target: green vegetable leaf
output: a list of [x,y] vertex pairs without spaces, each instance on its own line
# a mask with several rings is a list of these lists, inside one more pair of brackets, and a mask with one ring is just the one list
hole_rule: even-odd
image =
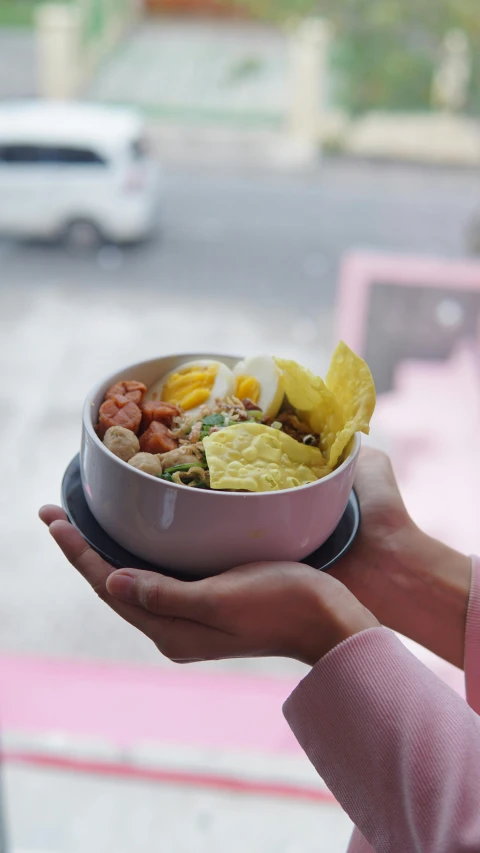
[[166,469],[164,473],[171,476],[173,473],[180,472],[188,472],[191,468],[197,467],[206,468],[206,464],[200,460],[194,464],[190,463],[182,464],[175,466]]
[[206,416],[202,421],[203,425],[208,427],[217,426],[223,426],[225,422],[224,415],[221,413],[216,413]]
[[248,412],[248,417],[249,421],[254,422],[262,422],[264,418],[264,414],[263,411],[259,410],[252,410]]
[[160,479],[162,479],[168,482],[173,482],[173,479],[171,473],[165,472],[161,475],[160,474]]

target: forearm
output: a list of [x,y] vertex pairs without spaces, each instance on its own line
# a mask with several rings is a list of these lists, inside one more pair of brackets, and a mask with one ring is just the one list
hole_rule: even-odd
[[411,525],[386,538],[384,547],[375,559],[380,563],[360,570],[353,554],[342,580],[383,625],[418,643],[452,664],[462,668],[464,660],[465,630],[472,571],[471,559],[438,542]]
[[390,631],[378,629],[363,632],[349,639],[323,658],[295,691],[285,705],[285,714],[297,738],[317,770],[366,839],[378,853],[417,850],[422,853],[479,850],[480,822],[478,807],[480,795],[480,719],[462,700],[407,651]]
[[397,608],[394,601],[385,601],[385,624],[427,648],[439,656],[460,668],[464,666],[465,632],[472,573],[472,564],[470,558],[415,530],[411,538],[406,542],[402,553],[397,560],[397,571],[392,571],[392,582],[395,591],[403,591],[403,600]]

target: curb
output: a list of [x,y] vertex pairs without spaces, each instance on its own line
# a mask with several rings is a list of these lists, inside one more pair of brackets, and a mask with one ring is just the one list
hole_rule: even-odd
[[137,766],[123,762],[99,761],[30,752],[6,752],[1,757],[6,764],[14,764],[37,768],[90,775],[113,779],[135,780],[148,783],[195,788],[233,794],[288,799],[327,805],[339,805],[328,789],[321,787],[310,787],[272,781],[270,782],[211,773],[204,773]]

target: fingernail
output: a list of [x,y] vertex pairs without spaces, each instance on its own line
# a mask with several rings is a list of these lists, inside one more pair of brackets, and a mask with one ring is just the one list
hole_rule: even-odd
[[109,576],[106,583],[107,591],[114,597],[127,602],[132,602],[136,600],[134,591],[135,583],[135,577],[126,573],[115,573]]

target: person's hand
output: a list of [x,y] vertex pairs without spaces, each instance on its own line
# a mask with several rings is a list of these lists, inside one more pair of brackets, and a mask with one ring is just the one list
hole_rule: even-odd
[[340,580],[374,612],[381,611],[384,598],[391,592],[391,583],[397,564],[419,532],[407,511],[399,490],[390,459],[384,452],[364,447],[360,453],[355,480],[355,489],[360,502],[361,522],[357,537],[347,556],[330,570],[330,574]]
[[411,519],[402,500],[389,457],[380,451],[364,448],[360,455],[355,482],[361,509],[361,523],[357,539],[347,556],[331,569],[330,574],[340,581],[386,626],[419,643],[453,664],[463,668],[465,628],[471,580],[471,560],[423,533]]
[[167,578],[155,573],[131,569],[116,571],[91,549],[86,544],[58,507],[44,507],[39,514],[67,558],[91,585],[97,594],[124,619],[148,636],[165,656],[179,663],[237,657],[283,656],[313,665],[330,650],[347,638],[370,627],[378,627],[379,623],[338,580],[301,564],[291,563],[273,563],[244,566],[206,580],[187,583]]

